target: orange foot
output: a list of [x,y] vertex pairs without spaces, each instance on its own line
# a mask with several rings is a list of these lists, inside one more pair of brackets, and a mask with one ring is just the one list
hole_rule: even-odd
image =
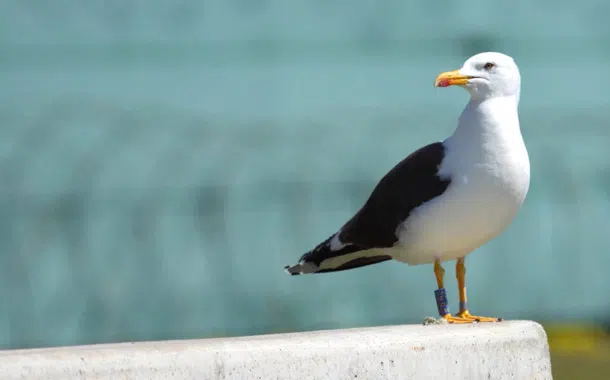
[[449,314],[445,314],[442,318],[446,320],[448,323],[453,324],[467,324],[476,323],[476,321],[467,318],[463,318],[458,315],[454,316],[448,313]]
[[457,318],[468,320],[474,322],[500,322],[504,319],[500,318],[490,317],[475,316],[471,315],[469,311],[467,310],[463,310],[456,314]]

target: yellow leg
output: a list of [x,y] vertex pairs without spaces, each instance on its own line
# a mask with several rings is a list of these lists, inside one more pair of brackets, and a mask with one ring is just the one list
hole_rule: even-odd
[[[434,272],[436,277],[437,283],[439,289],[444,289],[444,274],[445,272],[441,265],[439,260],[435,260],[434,265]],[[458,324],[463,323],[472,323],[473,321],[469,319],[458,317],[460,316],[454,316],[447,312],[446,314],[442,315],[442,318],[446,320],[447,322],[452,323]]]
[[435,260],[434,265],[434,272],[436,277],[438,288],[440,289],[444,288],[444,276],[445,272],[441,265],[440,264],[439,260]]
[[456,263],[456,274],[458,286],[459,293],[460,309],[456,315],[462,319],[469,320],[473,322],[497,322],[502,320],[501,318],[497,318],[476,316],[471,315],[468,309],[467,304],[466,288],[465,283],[465,279],[466,269],[464,264],[465,258],[459,258]]

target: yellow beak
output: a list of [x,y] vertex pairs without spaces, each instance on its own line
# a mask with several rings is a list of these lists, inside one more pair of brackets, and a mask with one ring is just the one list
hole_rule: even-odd
[[463,85],[467,84],[472,77],[470,76],[460,74],[458,69],[453,71],[446,72],[439,74],[434,83],[434,87],[446,87],[454,85]]

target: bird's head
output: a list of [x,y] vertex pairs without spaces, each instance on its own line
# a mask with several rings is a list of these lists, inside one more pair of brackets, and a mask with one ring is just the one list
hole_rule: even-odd
[[507,96],[515,96],[518,100],[520,89],[520,75],[518,67],[511,57],[500,53],[492,52],[485,52],[473,56],[466,61],[460,69],[442,73],[437,77],[434,83],[435,87],[445,87],[456,85],[463,87],[471,94],[472,98],[479,99]]

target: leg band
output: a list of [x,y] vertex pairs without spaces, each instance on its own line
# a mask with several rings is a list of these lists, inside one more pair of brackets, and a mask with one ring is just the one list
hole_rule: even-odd
[[440,316],[442,317],[449,313],[449,307],[447,299],[446,292],[444,288],[441,288],[434,291],[435,296],[438,310]]

